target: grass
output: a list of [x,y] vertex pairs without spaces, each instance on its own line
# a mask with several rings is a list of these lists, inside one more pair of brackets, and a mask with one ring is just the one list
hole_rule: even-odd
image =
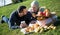
[[[28,0],[26,1],[21,3],[13,4],[6,6],[0,8],[0,16],[3,15],[4,15],[9,18],[12,11],[16,10],[19,6],[24,5],[28,8],[27,9],[30,7],[30,3],[34,0]],[[42,6],[46,6],[48,8],[52,11],[57,12],[58,19],[60,19],[60,0],[38,0],[40,7]],[[0,24],[0,35],[22,35],[24,34],[20,32],[20,29],[13,30],[9,30],[8,25],[7,23],[2,23],[4,24]],[[60,21],[59,21],[55,24],[57,27],[57,29],[55,30],[50,30],[46,32],[41,33],[37,33],[27,34],[28,35],[60,35]],[[1,16],[0,18],[1,20]]]

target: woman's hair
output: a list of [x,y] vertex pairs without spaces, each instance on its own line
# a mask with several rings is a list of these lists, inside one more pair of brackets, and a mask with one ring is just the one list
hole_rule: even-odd
[[35,6],[39,7],[39,4],[36,0],[31,3],[31,8],[33,5],[37,5]]
[[50,13],[50,9],[47,8],[47,9]]
[[26,9],[26,6],[20,6],[18,9],[18,13],[20,13],[24,10],[22,9]]
[[48,10],[50,13],[50,9],[49,9],[45,7],[42,7],[38,10],[41,12],[45,12],[43,11]]

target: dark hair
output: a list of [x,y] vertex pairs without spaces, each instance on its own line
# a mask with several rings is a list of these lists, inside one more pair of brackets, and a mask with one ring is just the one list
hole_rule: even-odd
[[22,9],[26,9],[26,6],[20,6],[18,9],[18,13],[20,13],[24,10]]
[[40,12],[43,12],[45,9],[46,8],[40,8]]

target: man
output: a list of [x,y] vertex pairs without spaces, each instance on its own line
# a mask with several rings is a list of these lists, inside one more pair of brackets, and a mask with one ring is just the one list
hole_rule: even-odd
[[36,15],[39,10],[39,4],[36,0],[32,2],[31,5],[31,6],[28,11],[32,13],[33,17],[36,17]]
[[[26,25],[30,24],[28,23],[35,19],[32,18],[32,17],[31,13],[27,11],[26,7],[24,6],[20,6],[18,10],[14,11],[11,15],[9,20],[7,20],[9,19],[4,16],[2,16],[2,20],[5,22],[7,22],[9,26],[9,28],[13,29],[18,27],[18,29],[21,23],[21,21],[25,21],[26,23],[27,24],[23,24],[22,27],[25,25]],[[19,26],[15,26],[15,24],[17,25]]]

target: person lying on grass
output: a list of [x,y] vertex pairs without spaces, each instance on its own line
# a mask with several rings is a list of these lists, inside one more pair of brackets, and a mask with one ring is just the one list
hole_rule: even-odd
[[[32,16],[30,12],[27,11],[26,6],[20,6],[17,11],[16,9],[11,15],[9,19],[7,17],[3,16],[2,17],[2,21],[7,22],[10,29],[20,28],[20,24],[22,27],[25,27],[29,25],[29,21],[30,22],[33,20],[35,20]],[[27,23],[22,24],[21,25],[21,21],[25,21]]]
[[50,13],[50,10],[49,9],[45,9],[43,12],[39,11],[37,15],[37,23],[41,26],[45,28],[45,27],[49,27],[49,25],[52,29],[56,28],[54,26],[54,22],[58,20],[56,20],[57,18],[55,14],[54,15]]
[[29,13],[30,11],[32,15],[35,19],[36,17],[37,12],[38,13],[40,6],[39,8],[39,4],[38,1],[34,0],[31,4],[31,7],[28,9]]

